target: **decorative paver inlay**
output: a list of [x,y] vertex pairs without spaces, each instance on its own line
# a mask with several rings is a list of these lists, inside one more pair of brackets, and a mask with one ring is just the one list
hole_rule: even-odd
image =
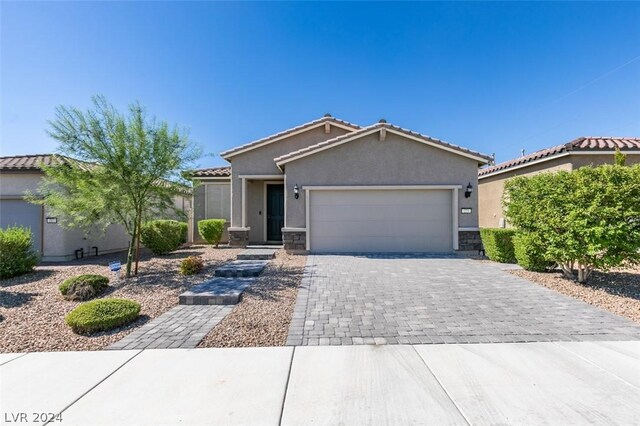
[[229,262],[220,267],[215,270],[215,277],[257,277],[265,268],[268,261],[264,260],[238,260]]
[[454,257],[382,255],[309,255],[287,339],[287,345],[401,344],[514,342],[604,340],[640,340],[640,326],[631,321],[515,276],[487,263]]
[[178,305],[139,328],[107,348],[113,350],[175,348],[195,348],[204,337],[232,310],[234,306],[194,306]]
[[250,286],[255,280],[255,278],[224,278],[218,277],[193,287],[179,296],[179,303],[182,305],[233,305],[238,303],[244,290]]

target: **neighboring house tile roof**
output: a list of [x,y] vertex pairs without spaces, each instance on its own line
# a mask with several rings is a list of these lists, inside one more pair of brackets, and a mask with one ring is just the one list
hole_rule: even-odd
[[36,154],[34,155],[30,155],[8,156],[0,157],[0,170],[7,171],[37,171],[41,169],[41,164],[48,165],[52,165],[58,156],[50,154]]
[[217,167],[197,169],[186,173],[187,176],[192,177],[231,177],[231,166],[223,166],[221,167]]
[[480,169],[478,175],[485,176],[496,172],[505,170],[539,160],[546,159],[550,159],[560,154],[575,151],[612,151],[617,148],[622,151],[629,150],[640,150],[640,138],[624,137],[581,137],[567,143],[544,149],[492,166]]
[[273,159],[279,165],[284,164],[297,158],[338,145],[348,140],[357,138],[377,131],[384,128],[397,133],[419,139],[425,142],[460,154],[474,157],[479,159],[486,163],[492,159],[491,156],[456,145],[447,142],[387,123],[383,119],[380,122],[360,129],[356,131],[295,151]]
[[270,141],[277,140],[288,135],[325,123],[332,123],[355,130],[360,129],[358,125],[333,117],[329,114],[325,114],[323,117],[303,124],[280,132],[260,139],[225,151],[220,154],[222,158],[227,158],[244,151],[269,143]]

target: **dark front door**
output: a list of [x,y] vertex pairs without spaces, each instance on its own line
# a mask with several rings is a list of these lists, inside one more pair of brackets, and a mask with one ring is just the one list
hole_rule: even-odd
[[284,226],[284,185],[278,184],[267,184],[267,215],[266,219],[267,223],[267,241],[282,241],[282,229]]

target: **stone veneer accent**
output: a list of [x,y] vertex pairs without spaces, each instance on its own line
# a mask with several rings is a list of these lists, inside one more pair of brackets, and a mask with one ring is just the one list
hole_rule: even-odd
[[306,251],[306,230],[291,230],[283,229],[282,232],[284,248],[287,251]]
[[458,251],[477,251],[482,249],[482,244],[480,235],[480,231],[459,231],[458,234],[459,246]]
[[242,229],[236,228],[229,228],[228,232],[229,234],[229,245],[233,247],[247,247],[249,240],[249,228]]

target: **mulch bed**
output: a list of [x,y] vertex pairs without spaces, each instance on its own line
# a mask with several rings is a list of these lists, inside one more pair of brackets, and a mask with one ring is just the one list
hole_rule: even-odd
[[567,278],[560,272],[540,273],[522,270],[509,270],[508,272],[569,296],[573,297],[616,314],[640,323],[640,266],[619,268],[606,272],[594,271],[586,284],[580,284]]
[[[192,286],[201,282],[223,263],[234,259],[241,250],[226,248],[216,249],[210,246],[194,245],[165,256],[152,256],[147,252],[142,255],[137,276],[118,282],[112,279],[109,290],[101,297],[117,297],[138,301],[142,306],[140,319],[131,325],[104,333],[88,336],[74,334],[64,321],[64,316],[77,306],[80,302],[67,301],[59,294],[58,285],[67,278],[82,274],[99,274],[109,276],[108,263],[113,260],[125,260],[126,255],[122,253],[99,256],[78,261],[43,264],[37,267],[34,272],[22,276],[0,281],[0,352],[92,350],[102,349],[117,341],[149,320],[160,315],[178,303],[178,295]],[[179,264],[185,257],[197,254],[204,259],[205,268],[200,274],[186,277],[178,274]]]
[[267,346],[281,346],[285,345],[292,314],[296,300],[298,288],[301,280],[306,262],[306,256],[288,254],[281,250],[276,253],[276,258],[269,263],[256,282],[244,293],[241,301],[228,316],[223,319],[202,341],[198,347],[244,347]]

